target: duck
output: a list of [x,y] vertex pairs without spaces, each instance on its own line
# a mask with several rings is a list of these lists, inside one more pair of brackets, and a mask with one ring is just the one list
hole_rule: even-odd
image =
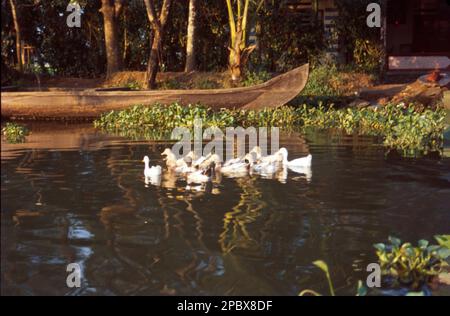
[[194,172],[187,174],[187,184],[194,183],[200,184],[210,182],[214,166],[212,164],[208,169],[204,170],[198,170]]
[[265,163],[269,163],[282,162],[282,156],[281,156],[279,151],[278,151],[274,153],[274,154],[266,156],[259,156],[261,157],[257,160],[260,162]]
[[161,176],[162,172],[162,170],[161,166],[157,165],[158,166],[149,166],[150,160],[148,156],[144,156],[143,160],[141,161],[145,163],[144,172],[144,177],[147,178],[153,178]]
[[279,163],[276,161],[268,161],[266,162],[262,162],[254,165],[253,168],[254,171],[261,174],[272,174],[276,172],[277,172]]
[[198,165],[198,168],[204,170],[208,168],[212,164],[214,164],[214,169],[218,171],[219,170],[221,169],[222,165],[222,161],[221,157],[217,154],[209,154],[205,159],[205,160]]
[[251,151],[248,153],[250,154],[254,153],[256,156],[255,155],[256,160],[254,161],[259,161],[262,157],[262,152],[260,146],[257,146],[253,147]]
[[279,149],[278,154],[281,159],[282,163],[287,166],[287,167],[292,169],[295,168],[306,167],[310,167],[312,162],[312,156],[310,153],[308,156],[300,158],[295,159],[291,161],[288,161],[288,153],[287,149],[283,147]]
[[[177,159],[175,154],[174,154],[170,148],[166,148],[161,154],[162,156],[166,156],[165,160],[166,162],[167,167],[170,169],[174,169],[178,167],[181,167],[186,165],[184,158]],[[189,152],[188,156],[190,154]]]
[[174,168],[175,172],[178,173],[186,174],[194,172],[198,170],[197,168],[193,166],[192,159],[190,156],[187,156],[183,158],[185,163],[184,165],[180,166]]
[[245,175],[249,172],[250,172],[254,162],[252,155],[246,155],[242,162],[240,161],[236,163],[221,166],[220,171],[223,174],[233,177],[237,177]]

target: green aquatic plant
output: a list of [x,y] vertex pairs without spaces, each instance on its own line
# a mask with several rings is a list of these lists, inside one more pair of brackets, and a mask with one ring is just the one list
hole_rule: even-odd
[[141,135],[152,134],[156,131],[168,133],[175,127],[184,127],[193,128],[195,118],[201,119],[203,127],[216,127],[223,128],[232,126],[255,127],[269,127],[274,126],[291,130],[304,131],[307,127],[322,130],[337,130],[347,134],[355,134],[381,137],[386,148],[397,150],[404,156],[413,157],[419,154],[442,151],[443,145],[443,134],[445,127],[445,111],[441,109],[416,111],[413,105],[387,105],[383,107],[371,107],[362,109],[350,108],[337,109],[320,105],[316,107],[305,105],[296,108],[289,106],[256,110],[230,109],[221,109],[217,110],[201,105],[193,105],[183,106],[177,103],[167,105],[156,104],[152,106],[137,105],[121,111],[112,111],[101,116],[94,124],[98,128],[123,135],[133,135],[137,137]]
[[[329,270],[327,263],[321,260],[317,260],[313,262],[313,264],[324,272],[327,279],[328,284],[331,297],[332,296],[336,296],[335,291],[332,282]],[[364,296],[367,294],[367,290],[362,281],[360,279],[357,284],[357,291],[356,296]],[[322,296],[322,294],[310,289],[306,289],[301,291],[298,295],[299,296],[311,295],[314,296]]]
[[21,143],[25,141],[26,136],[30,135],[29,134],[29,130],[24,126],[16,123],[10,122],[8,122],[2,129],[2,133],[5,137],[8,143]]
[[381,269],[382,275],[390,277],[393,281],[394,285],[407,286],[413,289],[417,289],[431,280],[431,278],[436,276],[442,271],[444,267],[449,265],[445,261],[450,255],[450,235],[434,236],[440,245],[431,245],[427,240],[420,240],[416,247],[409,243],[402,243],[400,239],[393,237],[389,237],[389,244],[379,243],[374,245]]

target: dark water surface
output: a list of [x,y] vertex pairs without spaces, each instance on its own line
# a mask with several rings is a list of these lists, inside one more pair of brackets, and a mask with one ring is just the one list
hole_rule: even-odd
[[[423,238],[431,240],[434,234],[450,233],[450,158],[441,160],[403,160],[386,158],[383,149],[375,145],[373,138],[355,137],[333,138],[326,134],[309,134],[304,141],[298,136],[282,137],[282,145],[288,148],[290,158],[303,157],[309,152],[313,155],[312,176],[289,172],[285,183],[256,176],[237,179],[223,178],[202,190],[187,189],[185,181],[164,175],[161,186],[144,185],[142,157],[147,154],[154,163],[163,164],[160,153],[168,145],[163,142],[138,142],[100,134],[86,126],[56,126],[35,128],[27,143],[19,145],[2,144],[1,177],[1,294],[62,294],[101,295],[114,294],[157,295],[297,295],[299,291],[308,288],[327,294],[327,282],[322,272],[310,263],[320,258],[328,263],[337,293],[354,295],[358,279],[366,279],[365,266],[375,260],[372,244],[385,241],[390,234],[414,242]],[[66,265],[73,262],[80,263],[83,275],[81,289],[71,289],[66,286]]]

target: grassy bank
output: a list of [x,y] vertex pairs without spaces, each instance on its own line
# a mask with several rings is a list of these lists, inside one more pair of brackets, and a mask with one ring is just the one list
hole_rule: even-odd
[[305,105],[296,108],[287,106],[276,109],[266,109],[258,111],[248,110],[235,110],[223,109],[216,111],[201,105],[191,105],[185,107],[175,103],[167,106],[156,104],[151,107],[138,105],[122,111],[112,111],[103,115],[94,122],[95,127],[100,128],[106,131],[131,137],[160,138],[169,136],[172,129],[176,127],[193,127],[195,118],[202,119],[203,128],[215,126],[221,128],[232,126],[254,127],[267,126],[276,126],[286,129],[301,131],[307,128],[316,128],[321,130],[336,129],[348,134],[379,136],[383,137],[383,144],[390,149],[396,149],[404,156],[414,156],[418,154],[425,154],[431,151],[442,151],[445,111],[441,110],[425,110],[421,112],[415,111],[413,106],[400,105],[390,105],[380,108],[372,108],[356,109],[352,108],[340,109],[317,107],[312,107]]

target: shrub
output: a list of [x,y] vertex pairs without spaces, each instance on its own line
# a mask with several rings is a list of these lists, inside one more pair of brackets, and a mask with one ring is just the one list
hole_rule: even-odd
[[8,122],[2,129],[2,133],[5,137],[6,139],[9,143],[20,143],[24,142],[27,135],[29,135],[29,131],[28,130],[25,126],[10,122]]

